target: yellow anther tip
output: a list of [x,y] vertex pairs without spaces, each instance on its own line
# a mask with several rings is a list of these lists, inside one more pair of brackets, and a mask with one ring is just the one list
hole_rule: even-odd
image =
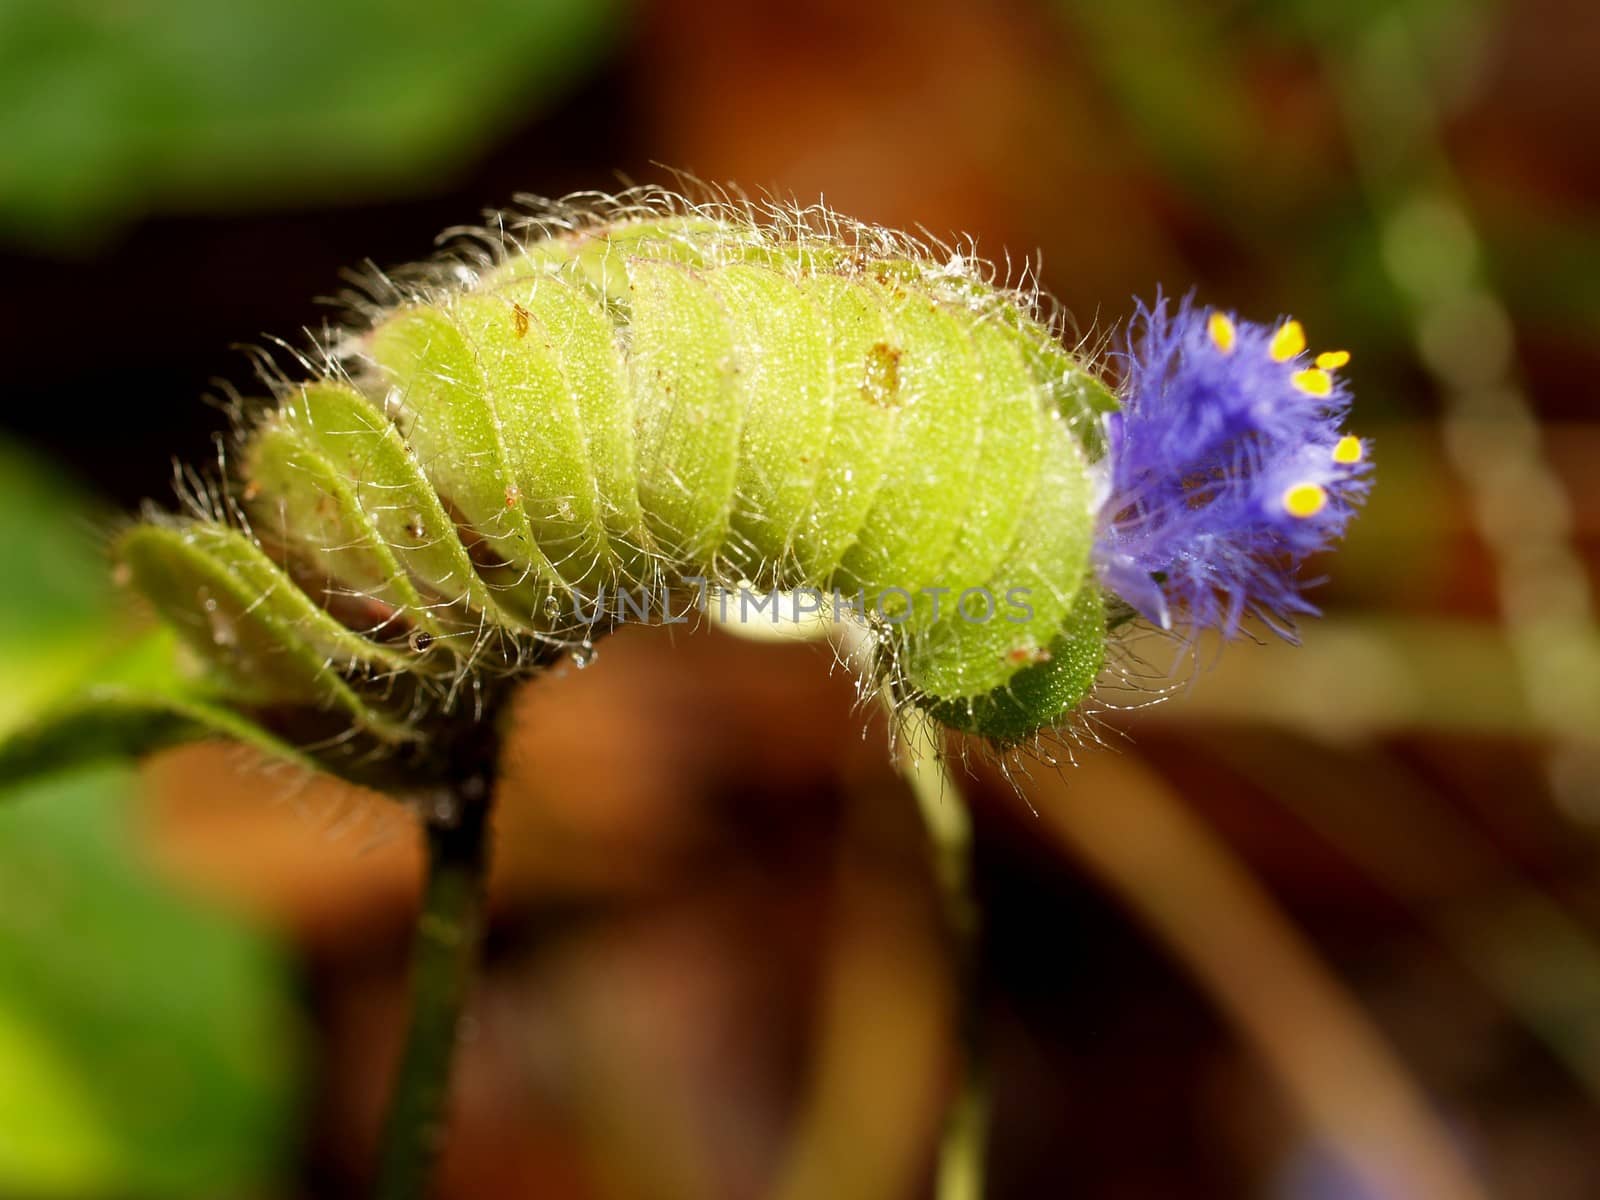
[[1341,438],[1333,449],[1332,456],[1334,462],[1344,465],[1350,465],[1360,462],[1364,455],[1363,445],[1358,437],[1351,435],[1346,435]]
[[1225,354],[1232,351],[1236,342],[1236,329],[1229,317],[1219,312],[1213,312],[1208,320],[1208,333],[1216,347]]
[[1325,487],[1313,482],[1304,482],[1293,485],[1286,490],[1283,496],[1283,504],[1286,511],[1293,517],[1304,519],[1317,515],[1326,505],[1328,497]]
[[1274,335],[1270,347],[1270,354],[1273,359],[1280,362],[1286,362],[1304,351],[1307,344],[1304,329],[1299,321],[1291,319],[1283,324]]
[[1313,396],[1324,397],[1331,393],[1333,382],[1328,372],[1319,368],[1312,368],[1296,372],[1292,377],[1293,385],[1303,392]]
[[1321,352],[1315,359],[1316,366],[1324,370],[1336,370],[1349,363],[1351,356],[1349,352],[1341,350]]

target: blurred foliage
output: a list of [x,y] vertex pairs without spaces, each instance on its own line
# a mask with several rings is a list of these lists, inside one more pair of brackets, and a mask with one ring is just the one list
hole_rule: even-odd
[[[1249,267],[1283,279],[1283,293],[1303,296],[1301,314],[1314,319],[1333,315],[1347,338],[1360,342],[1364,355],[1405,353],[1403,309],[1384,273],[1384,250],[1360,173],[1351,171],[1343,116],[1321,90],[1327,72],[1368,29],[1401,22],[1424,50],[1430,94],[1446,107],[1465,100],[1480,83],[1500,12],[1489,0],[1371,0],[1330,6],[1313,0],[1263,0],[1242,4],[1179,4],[1164,0],[1103,4],[1090,0],[1057,0],[1071,30],[1088,45],[1094,71],[1116,105],[1117,120],[1157,167],[1161,181],[1200,208],[1254,260]],[[1514,292],[1534,291],[1545,308],[1594,307],[1580,263],[1593,258],[1593,232],[1575,228],[1561,235],[1544,227],[1484,231],[1497,267],[1505,266]]]
[[111,606],[105,563],[95,551],[94,516],[86,500],[27,459],[20,449],[0,443],[0,526],[4,531],[0,564],[0,662],[5,685],[0,691],[0,733],[9,731],[105,654],[109,646]]
[[429,0],[240,0],[220,5],[201,0],[0,0],[0,226],[0,234],[60,242],[80,238],[122,219],[164,207],[207,208],[415,190],[466,161],[584,69],[602,49],[616,24],[621,0],[462,0],[443,7]]
[[93,1194],[166,1197],[236,1194],[258,1188],[282,1171],[290,1134],[297,1040],[282,961],[262,938],[171,893],[129,855],[125,800],[131,776],[112,769],[63,777],[29,787],[0,810],[0,1131],[0,1190],[10,1194]]
[[[233,1194],[258,1189],[282,1169],[297,1078],[297,1040],[284,963],[263,937],[170,892],[134,855],[126,802],[134,780],[125,769],[80,770],[0,792],[0,1114],[0,1191],[8,1195],[96,1194],[161,1197]],[[0,731],[22,723],[127,638],[116,618],[84,498],[25,462],[16,450],[0,448]],[[154,672],[172,672],[172,654]]]

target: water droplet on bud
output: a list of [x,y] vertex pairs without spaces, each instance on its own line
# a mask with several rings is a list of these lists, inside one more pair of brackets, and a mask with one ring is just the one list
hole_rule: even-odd
[[198,595],[202,609],[206,614],[209,625],[213,644],[220,648],[231,649],[239,643],[237,633],[232,617],[221,609],[215,597],[205,588],[200,588]]

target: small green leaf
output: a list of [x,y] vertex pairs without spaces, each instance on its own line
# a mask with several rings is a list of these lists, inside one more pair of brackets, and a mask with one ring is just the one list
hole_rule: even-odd
[[19,722],[0,737],[0,790],[48,773],[104,761],[130,760],[174,744],[211,737],[226,737],[261,751],[264,755],[314,769],[314,764],[288,743],[276,737],[209,694],[183,667],[176,636],[163,628],[146,635],[120,655],[100,662],[79,676],[56,703]]
[[140,592],[163,614],[186,644],[224,679],[233,702],[247,706],[295,705],[339,711],[365,731],[391,743],[410,739],[411,732],[356,690],[355,682],[402,674],[412,666],[405,652],[390,649],[347,630],[308,596],[246,534],[218,525],[197,522],[176,528],[146,524],[130,530],[118,542],[118,552]]

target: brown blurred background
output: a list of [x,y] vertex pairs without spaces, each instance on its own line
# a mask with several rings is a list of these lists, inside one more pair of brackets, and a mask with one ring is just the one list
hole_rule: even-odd
[[[1159,285],[1266,320],[1292,311],[1320,346],[1351,349],[1357,427],[1374,445],[1379,485],[1318,596],[1328,613],[1299,646],[1237,644],[1165,705],[1103,715],[1107,742],[1061,772],[1035,767],[1018,795],[985,765],[958,780],[975,807],[981,1003],[991,1060],[990,1197],[1586,1200],[1600,1195],[1600,474],[1600,7],[1588,0],[1127,0],[555,3],[241,5],[11,1],[0,19],[0,315],[6,436],[116,509],[169,495],[170,458],[204,459],[226,420],[199,400],[220,378],[249,390],[250,364],[231,346],[320,324],[343,267],[427,255],[433,234],[514,196],[669,180],[659,163],[893,225],[972,234],[990,257],[1042,255],[1042,279],[1086,333],[1112,331]],[[634,629],[526,690],[499,814],[488,964],[473,1003],[440,1195],[513,1198],[900,1198],[930,1195],[939,1119],[957,1064],[951,966],[915,806],[886,753],[886,734],[821,648]],[[364,1181],[403,1020],[403,970],[420,866],[404,817],[327,784],[293,787],[218,747],[166,754],[142,773],[131,843],[190,902],[273,943],[296,1045],[255,1049],[289,1074],[271,1156],[211,1176],[13,1175],[14,1194],[348,1196]]]

